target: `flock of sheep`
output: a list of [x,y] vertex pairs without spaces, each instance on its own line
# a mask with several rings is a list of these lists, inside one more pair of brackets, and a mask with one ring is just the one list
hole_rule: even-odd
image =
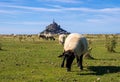
[[[68,35],[68,36],[64,34],[60,34],[58,40],[59,40],[59,44],[63,45],[64,46],[63,49],[63,53],[57,57],[63,57],[63,61],[62,62],[61,67],[64,67],[64,63],[66,60],[66,65],[67,71],[71,71],[71,66],[74,59],[75,58],[76,58],[78,66],[79,66],[81,70],[83,69],[82,60],[83,60],[83,56],[88,50],[88,44],[87,40],[83,35],[76,33],[72,33]],[[39,40],[41,38],[47,40],[55,40],[54,36],[51,34],[38,34],[38,36]],[[28,37],[32,37],[32,35],[28,35],[30,36],[26,36]],[[15,37],[17,36],[15,35],[11,35]]]

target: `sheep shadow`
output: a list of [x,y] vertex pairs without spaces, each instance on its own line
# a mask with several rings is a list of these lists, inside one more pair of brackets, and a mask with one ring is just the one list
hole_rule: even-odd
[[86,73],[83,74],[83,73],[79,75],[102,75],[112,73],[120,73],[120,66],[90,66],[89,65],[88,70],[89,70],[93,72],[89,73],[84,74]]

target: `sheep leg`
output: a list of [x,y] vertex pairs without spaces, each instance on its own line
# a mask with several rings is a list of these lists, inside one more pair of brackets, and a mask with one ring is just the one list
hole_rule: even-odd
[[71,71],[71,66],[73,61],[75,57],[74,55],[69,56],[71,57],[67,57],[66,62],[67,71]]
[[64,56],[61,66],[62,67],[64,67],[64,64],[66,57]]
[[79,61],[81,60],[77,57],[79,56],[76,56],[77,64],[78,68],[80,66]]
[[80,56],[79,66],[80,64],[80,69],[83,70],[82,59],[83,61],[83,55]]

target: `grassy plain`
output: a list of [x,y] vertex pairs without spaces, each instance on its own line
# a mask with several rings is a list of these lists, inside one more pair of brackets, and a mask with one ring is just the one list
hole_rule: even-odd
[[58,43],[58,40],[54,41],[48,41],[40,39],[40,40],[36,38],[29,38],[20,42],[18,38],[8,37],[2,37],[1,35],[0,42],[2,45],[2,50],[0,50],[0,82],[120,82],[120,45],[119,40],[116,49],[116,53],[112,53],[108,52],[107,51],[105,47],[105,40],[101,38],[95,37],[97,38],[92,38],[92,42],[91,46],[93,49],[91,53],[92,57],[96,58],[93,60],[85,59],[84,57],[83,62],[84,70],[82,71],[81,72],[77,66],[76,61],[75,59],[72,65],[72,71],[67,73],[66,68],[61,68],[60,65],[63,59],[56,57],[61,54],[63,50],[63,46]]

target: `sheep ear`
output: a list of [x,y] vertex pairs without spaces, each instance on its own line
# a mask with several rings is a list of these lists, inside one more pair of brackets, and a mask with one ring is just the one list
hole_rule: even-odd
[[64,53],[62,53],[62,54],[57,57],[63,57],[64,55]]

